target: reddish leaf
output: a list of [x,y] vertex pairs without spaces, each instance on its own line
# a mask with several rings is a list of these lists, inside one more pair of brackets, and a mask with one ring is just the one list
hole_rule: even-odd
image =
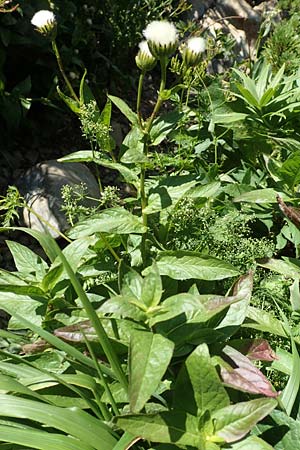
[[91,326],[91,322],[88,320],[69,326],[62,327],[54,330],[54,335],[68,342],[77,342],[84,343],[85,341],[84,335],[87,339],[91,341],[96,340],[96,336],[94,328]]
[[225,346],[223,350],[225,354],[224,363],[221,367],[221,376],[225,384],[230,387],[246,392],[257,394],[261,394],[270,397],[277,397],[279,394],[273,388],[271,384],[258,368],[254,366],[252,362],[245,356],[240,353],[240,352],[229,346]]
[[268,343],[265,339],[245,339],[241,340],[231,341],[231,346],[245,355],[251,360],[270,361],[270,362],[279,359]]

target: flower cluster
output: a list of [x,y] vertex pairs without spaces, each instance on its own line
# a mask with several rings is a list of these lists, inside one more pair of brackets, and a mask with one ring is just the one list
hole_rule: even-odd
[[41,10],[34,14],[32,18],[31,23],[36,27],[37,31],[44,35],[44,36],[48,37],[52,39],[55,38],[57,26],[57,22],[55,16],[53,12],[48,10]]
[[[159,21],[156,20],[149,23],[143,32],[143,34],[146,40],[142,41],[139,45],[139,51],[136,57],[136,63],[139,68],[144,71],[150,70],[154,67],[156,59],[168,58],[178,48],[178,32],[174,24],[165,20]],[[205,40],[200,37],[192,37],[183,44],[180,49],[182,56],[182,60],[187,67],[191,67],[197,65],[201,60],[202,54],[205,50],[206,46]]]

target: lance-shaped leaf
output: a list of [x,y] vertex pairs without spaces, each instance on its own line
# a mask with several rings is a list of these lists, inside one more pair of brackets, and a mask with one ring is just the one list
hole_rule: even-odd
[[173,279],[182,280],[196,278],[194,279],[211,280],[218,280],[230,277],[236,276],[240,273],[234,266],[222,260],[195,252],[187,251],[168,251],[159,253],[156,261],[159,269],[160,275],[166,275]]
[[116,422],[118,427],[126,431],[141,437],[146,440],[160,443],[175,444],[179,446],[191,446],[200,449],[205,448],[205,442],[204,435],[199,431],[198,426],[199,419],[196,417],[181,411],[172,411],[149,415],[144,414],[128,415],[117,418]]
[[174,344],[169,340],[161,335],[145,331],[134,331],[131,336],[129,355],[129,399],[131,412],[139,412],[157,388],[163,376],[166,371],[173,354]]
[[277,400],[270,398],[261,398],[245,402],[237,403],[218,410],[212,414],[212,419],[215,420],[215,435],[223,439],[228,443],[237,441],[246,435],[256,424],[258,422],[268,415],[277,405]]
[[260,438],[256,436],[250,436],[237,443],[233,444],[228,448],[231,450],[274,450],[274,448],[266,442]]
[[89,236],[94,233],[99,232],[122,234],[138,233],[144,233],[148,230],[142,223],[139,217],[138,217],[121,207],[107,209],[90,217],[79,222],[69,231],[68,236],[72,239],[77,239],[85,236]]
[[240,353],[240,352],[229,346],[225,346],[222,351],[225,355],[225,361],[228,362],[221,365],[221,377],[226,385],[239,390],[256,394],[262,394],[269,397],[276,397],[278,394],[273,388],[271,384],[258,368],[254,366],[252,362],[245,356]]
[[174,405],[175,409],[182,410],[194,415],[199,416],[207,410],[211,412],[229,405],[229,398],[223,385],[211,360],[208,349],[207,344],[202,344],[195,349],[187,358],[178,375],[175,386],[174,399]]
[[232,347],[239,351],[244,355],[251,360],[268,361],[273,361],[279,359],[273,350],[270,346],[267,340],[258,338],[259,339],[243,339],[231,340],[230,343],[231,347]]

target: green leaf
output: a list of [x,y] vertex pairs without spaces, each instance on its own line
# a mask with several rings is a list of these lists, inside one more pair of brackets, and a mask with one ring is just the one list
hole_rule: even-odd
[[23,272],[32,272],[36,273],[39,278],[45,274],[45,271],[48,267],[47,263],[38,255],[31,250],[27,247],[16,242],[8,240],[6,240],[6,244],[7,244],[12,255],[13,256],[15,265],[18,271]]
[[132,124],[136,124],[138,123],[137,118],[137,116],[126,103],[125,101],[115,96],[109,95],[108,96],[108,97],[112,102]]
[[94,100],[95,100],[95,98],[89,86],[86,81],[87,70],[85,68],[83,75],[81,79],[79,90],[80,100],[80,104],[81,106],[85,104],[87,104]]
[[180,411],[173,411],[169,412],[164,412],[157,414],[147,415],[143,414],[135,415],[127,415],[122,417],[118,417],[116,421],[118,427],[126,431],[139,436],[146,440],[162,443],[172,443],[178,446],[191,446],[200,449],[205,448],[204,445],[205,442],[204,437],[198,430],[198,418]]
[[[262,267],[269,269],[286,277],[295,279],[299,279],[300,277],[300,266],[295,264],[292,259],[288,258],[285,259],[285,260],[270,258],[266,259],[259,259],[257,260],[257,264]],[[294,261],[297,262],[299,261]]]
[[[250,436],[237,443],[233,444],[228,448],[231,450],[274,450],[274,448],[264,441],[258,437],[256,436]],[[287,447],[286,450],[288,450]]]
[[108,127],[110,126],[111,118],[111,113],[112,109],[111,100],[108,98],[104,107],[100,115],[100,122],[104,124]]
[[174,389],[174,408],[199,417],[203,413],[207,410],[211,412],[229,405],[229,398],[223,385],[211,360],[208,349],[207,344],[202,344],[195,349],[188,357],[185,361],[178,375]]
[[280,195],[280,197],[284,200],[289,200],[289,196],[281,192],[278,192],[271,188],[267,188],[265,189],[258,189],[248,192],[246,192],[237,197],[236,197],[232,200],[235,202],[247,202],[260,204],[271,203],[277,203],[277,196]]
[[292,367],[291,374],[287,383],[280,397],[287,414],[290,415],[299,391],[300,383],[300,374],[298,368],[299,368],[300,360],[299,354],[294,340],[291,335],[292,353]]
[[144,154],[143,149],[144,151],[144,144],[143,142],[144,138],[144,134],[140,129],[138,125],[134,125],[124,139],[122,143],[121,148],[122,153],[121,162],[129,164],[147,162],[148,158]]
[[55,433],[49,433],[42,431],[27,428],[23,429],[12,426],[0,425],[0,431],[1,441],[15,444],[19,444],[22,448],[25,446],[31,448],[42,450],[51,450],[55,449],[64,450],[93,450],[93,447],[79,440],[73,438],[73,437]]
[[68,232],[68,236],[72,239],[77,239],[85,236],[89,236],[94,233],[100,232],[120,234],[127,234],[134,233],[141,234],[146,232],[147,228],[142,223],[141,219],[125,209],[121,207],[117,207],[105,210],[79,222]]
[[228,113],[220,114],[222,113],[217,114],[217,113],[213,115],[212,119],[215,124],[225,125],[229,125],[236,122],[244,121],[248,114],[244,113],[232,112]]
[[[276,410],[271,413],[271,418],[275,423],[274,427],[270,430],[271,432],[271,437],[276,443],[276,450],[299,450],[300,432],[300,421],[292,418],[282,411]],[[281,431],[284,430],[284,433]]]
[[112,435],[110,428],[99,420],[83,411],[76,408],[61,408],[36,401],[15,397],[11,395],[0,394],[0,399],[1,405],[0,416],[27,419],[38,422],[49,427],[53,427],[79,439],[84,443],[98,450],[110,450],[115,445],[116,440]]
[[129,396],[130,408],[132,412],[139,412],[157,388],[167,368],[172,357],[174,346],[173,342],[160,335],[145,331],[134,331],[131,336],[129,355]]
[[183,114],[177,111],[173,111],[156,118],[151,129],[150,133],[151,145],[156,146],[160,144],[176,126]]
[[132,447],[135,443],[141,439],[141,438],[131,433],[125,432],[122,436],[118,442],[112,450],[127,450]]
[[227,406],[212,413],[212,420],[215,421],[215,434],[229,443],[237,441],[246,435],[256,424],[258,422],[268,415],[277,406],[277,402],[275,399],[267,398],[259,398],[251,401],[239,403]]
[[81,110],[80,108],[80,104],[76,101],[70,97],[69,97],[62,92],[58,86],[57,87],[57,91],[59,96],[65,103],[70,109],[73,112],[78,115],[79,115]]
[[248,307],[247,316],[248,320],[241,326],[259,330],[284,337],[288,337],[284,328],[281,321],[277,319],[270,313],[254,307],[250,306]]
[[289,157],[282,165],[277,171],[283,182],[287,184],[289,188],[294,189],[300,182],[300,151],[294,151]]
[[156,263],[153,263],[151,267],[151,271],[149,270],[143,281],[141,299],[143,303],[148,307],[146,308],[152,308],[158,305],[162,296],[163,292],[162,285],[162,281]]
[[160,275],[166,275],[177,280],[194,279],[211,280],[218,280],[235,276],[239,274],[238,270],[234,268],[231,264],[213,257],[195,252],[185,251],[167,251],[165,252],[160,252],[156,260]]

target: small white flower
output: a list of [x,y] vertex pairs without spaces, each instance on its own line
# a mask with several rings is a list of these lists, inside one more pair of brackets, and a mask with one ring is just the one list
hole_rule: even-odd
[[45,26],[54,25],[56,22],[55,16],[53,12],[48,10],[40,10],[34,15],[31,21],[32,25],[36,26],[39,29],[45,27]]
[[139,51],[136,57],[136,63],[139,69],[144,71],[148,71],[152,69],[155,65],[156,64],[156,60],[155,58],[150,51],[149,48],[148,44],[146,40],[144,40],[139,43]]
[[166,21],[154,21],[149,23],[143,33],[148,43],[150,51],[154,57],[158,58],[168,56],[175,51],[178,43],[178,33],[175,25],[170,22]]
[[184,62],[188,67],[198,65],[201,60],[201,54],[205,51],[206,47],[206,42],[203,38],[199,37],[194,37],[187,40],[186,44],[183,45],[181,49],[182,57]]
[[187,47],[188,49],[196,54],[202,53],[205,51],[206,47],[206,42],[203,38],[199,37],[192,37],[194,38],[190,38],[187,42]]

